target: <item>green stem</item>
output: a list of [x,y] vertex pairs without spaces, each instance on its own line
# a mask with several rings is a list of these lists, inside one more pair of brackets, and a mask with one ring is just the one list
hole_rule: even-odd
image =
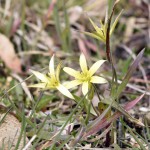
[[86,126],[87,125],[89,120],[91,107],[91,101],[87,100],[88,102],[87,113],[85,121]]
[[114,94],[114,89],[116,92],[117,84],[117,75],[114,65],[112,56],[110,48],[110,29],[112,17],[117,3],[115,3],[113,7],[112,13],[111,14],[108,20],[107,28],[106,39],[106,52],[107,58],[110,63],[112,67],[113,77],[112,78],[112,82],[111,95],[113,98]]
[[72,113],[71,113],[66,121],[57,135],[54,140],[54,142],[51,147],[50,150],[54,150],[53,149],[55,145],[55,144],[60,136],[62,132],[68,123],[72,118],[72,117],[75,113],[78,108],[81,104],[85,98],[85,96],[81,99],[80,100],[76,106],[73,110]]

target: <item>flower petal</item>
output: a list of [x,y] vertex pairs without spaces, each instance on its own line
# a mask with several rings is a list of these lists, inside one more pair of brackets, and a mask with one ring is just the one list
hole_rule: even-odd
[[101,33],[101,28],[100,28],[92,21],[93,20],[89,18],[90,21],[92,25],[96,31],[97,33]]
[[99,68],[106,60],[100,60],[96,62],[95,62],[92,66],[89,71],[90,76],[92,76]]
[[90,82],[93,83],[98,83],[103,84],[109,82],[107,80],[101,77],[97,76],[92,76]]
[[88,92],[88,82],[83,82],[82,87],[82,91],[85,96]]
[[96,32],[91,33],[89,32],[79,31],[82,33],[86,35],[90,36],[99,40],[100,40],[105,43],[105,41],[104,37],[103,37],[99,34]]
[[106,34],[107,30],[106,32],[107,28],[107,24],[103,24],[101,20],[100,21],[101,29],[103,36],[103,37],[106,41]]
[[112,26],[111,27],[110,32],[110,36],[112,34],[118,22],[120,15],[121,17],[122,12],[123,11],[121,11],[115,20]]
[[62,94],[72,99],[74,99],[73,95],[70,93],[68,89],[63,86],[64,85],[58,84],[60,85],[56,87]]
[[46,88],[46,83],[37,83],[39,84],[30,85],[27,87],[40,88]]
[[105,42],[105,38],[104,33],[102,30],[104,28],[100,28],[89,18],[90,21],[96,31],[97,35],[100,37],[100,41],[101,39],[104,43]]
[[53,55],[50,60],[49,64],[49,68],[50,74],[51,76],[55,76],[54,63],[54,55]]
[[68,89],[75,87],[81,84],[83,82],[78,80],[75,80],[68,82],[63,85]]
[[37,71],[32,70],[30,69],[31,72],[39,79],[43,82],[47,82],[45,83],[49,82],[49,80],[47,76]]
[[61,63],[59,63],[56,69],[56,78],[59,82],[59,76],[61,68]]
[[76,78],[80,78],[80,72],[68,67],[64,67],[63,70],[70,75]]
[[83,53],[80,55],[80,65],[81,69],[83,72],[87,72],[87,66],[86,59]]

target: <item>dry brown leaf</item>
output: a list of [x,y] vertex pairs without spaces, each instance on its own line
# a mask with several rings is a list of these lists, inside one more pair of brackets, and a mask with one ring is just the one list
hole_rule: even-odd
[[102,18],[106,15],[107,1],[105,0],[89,0],[85,5],[83,9],[87,12],[88,12],[88,16],[92,17],[93,16],[100,16],[98,17]]
[[145,120],[147,121],[148,126],[150,126],[150,111],[148,112],[147,112],[145,116]]
[[88,58],[89,56],[89,52],[87,48],[86,47],[84,40],[80,38],[78,38],[78,45],[81,52],[85,54],[84,55]]
[[82,7],[78,6],[74,6],[68,9],[69,16],[70,24],[73,24],[77,22],[80,18],[83,13],[83,11]]
[[[7,114],[7,115],[1,123],[1,121],[5,115],[5,113],[0,113],[0,148],[1,150],[3,144],[4,146],[4,150],[8,150],[9,148],[9,146],[11,146],[11,150],[14,150],[17,143],[18,139],[20,135],[21,129],[21,124],[17,119],[17,118],[10,114]],[[19,145],[18,150],[20,150],[24,147],[23,143],[24,145],[24,138],[22,138]],[[28,142],[28,140],[26,137],[26,142]]]
[[[40,46],[45,46],[45,48],[43,47],[45,50],[48,48],[48,50],[51,49],[53,49],[54,45],[54,41],[53,40],[48,34],[48,33],[41,29],[42,28],[32,23],[28,22],[26,22],[27,27],[28,26],[36,32],[34,33],[33,33],[31,37],[34,36],[32,37],[36,39],[37,38],[33,37],[38,35],[39,36],[38,39],[41,43],[42,45]],[[23,36],[23,35],[21,32],[22,36]],[[27,41],[30,42],[30,40]]]
[[135,27],[135,23],[136,19],[134,17],[130,17],[127,21],[126,19],[126,28],[124,38],[124,42],[127,42],[129,39],[133,34],[133,32]]
[[0,57],[4,62],[8,68],[17,73],[23,73],[21,69],[21,63],[20,59],[17,56],[14,49],[13,45],[10,41],[5,35],[1,34],[0,35]]

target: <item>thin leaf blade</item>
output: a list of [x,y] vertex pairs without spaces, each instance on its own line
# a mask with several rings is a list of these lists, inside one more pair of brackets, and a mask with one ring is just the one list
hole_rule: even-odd
[[[113,122],[122,115],[122,113],[118,111],[119,112],[114,113],[112,116],[107,119],[106,118],[100,119],[98,119],[103,117],[99,116],[96,120],[92,122],[93,126],[90,124],[88,125],[86,130],[83,136],[84,137],[88,137],[86,136],[92,135],[96,133],[107,126],[108,125],[112,123]],[[123,107],[125,110],[126,111],[130,110],[132,108],[143,98],[144,94],[142,94],[142,95],[130,102],[129,102]],[[138,122],[135,123],[137,123],[142,126],[144,125]]]
[[126,86],[129,81],[129,80],[131,77],[133,73],[136,69],[140,62],[143,56],[144,52],[145,49],[143,49],[138,55],[131,66],[130,67],[122,82],[118,87],[117,92],[115,96],[117,98],[122,92],[124,90]]

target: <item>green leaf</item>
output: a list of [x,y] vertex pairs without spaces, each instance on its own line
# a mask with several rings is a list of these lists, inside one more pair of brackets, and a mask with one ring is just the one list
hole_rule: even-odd
[[139,125],[143,126],[144,125],[140,123],[142,122],[138,122],[140,121],[136,119],[131,116],[127,111],[128,110],[129,110],[135,106],[138,102],[139,101],[142,99],[145,94],[142,94],[141,96],[130,102],[127,102],[129,103],[125,105],[125,107],[120,106],[116,101],[113,101],[113,104],[112,101],[108,100],[104,99],[106,100],[102,100],[103,103],[110,105],[116,109],[124,115],[130,120],[133,122],[134,122]]
[[121,150],[121,149],[118,144],[114,143],[113,145],[115,150]]
[[42,98],[37,105],[36,110],[36,111],[40,111],[42,108],[47,107],[45,106],[57,96],[43,96]]
[[[92,135],[96,133],[102,129],[106,127],[113,122],[123,114],[125,115],[128,114],[129,115],[127,112],[129,110],[135,106],[133,105],[135,105],[143,98],[144,94],[140,96],[134,100],[130,102],[128,102],[122,109],[127,113],[125,114],[123,113],[121,113],[123,112],[119,110],[119,111],[114,113],[111,117],[107,118],[103,117],[106,115],[110,108],[112,104],[112,101],[111,103],[107,109],[103,111],[103,113],[97,118],[92,122],[88,124],[85,132],[83,136],[84,137],[88,137],[86,136]],[[138,122],[140,121],[137,121],[133,118],[132,122],[133,120],[135,123],[139,123],[137,124],[144,126]]]

